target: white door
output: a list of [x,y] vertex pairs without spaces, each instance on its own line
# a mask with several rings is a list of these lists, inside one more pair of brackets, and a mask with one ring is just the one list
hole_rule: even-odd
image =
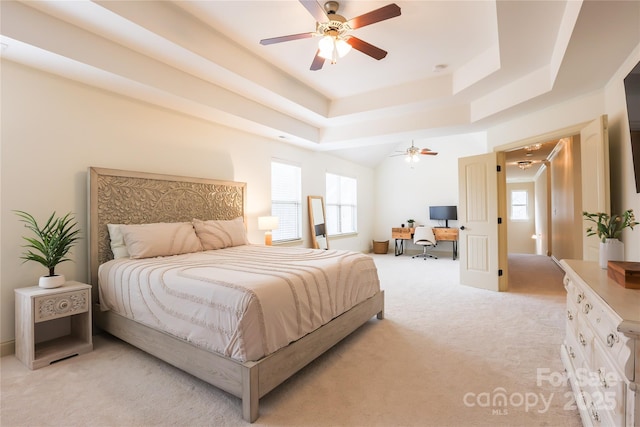
[[[609,153],[607,116],[605,115],[591,122],[580,131],[580,150],[582,178],[582,210],[592,213],[601,212],[610,213],[609,168]],[[597,236],[588,237],[583,233],[583,260],[598,261],[599,251],[599,240]],[[583,220],[583,231],[593,224]]]
[[[459,203],[458,222],[460,226],[459,237],[460,271],[460,282],[465,285],[496,291],[505,291],[507,286],[506,220],[505,188],[506,184],[504,169],[504,153],[491,153],[459,159]],[[502,220],[499,226],[499,218],[502,214]]]

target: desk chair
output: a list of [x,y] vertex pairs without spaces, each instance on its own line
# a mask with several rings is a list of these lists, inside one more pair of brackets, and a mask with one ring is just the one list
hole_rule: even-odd
[[423,246],[423,253],[412,257],[413,258],[422,257],[425,261],[428,257],[432,258],[437,259],[437,257],[427,252],[427,247],[434,247],[436,244],[436,240],[432,228],[424,226],[420,226],[415,228],[413,242],[414,244]]

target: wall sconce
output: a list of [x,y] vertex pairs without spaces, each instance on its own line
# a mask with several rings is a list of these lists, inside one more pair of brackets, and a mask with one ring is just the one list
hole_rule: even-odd
[[258,218],[258,226],[259,230],[265,230],[265,245],[270,246],[272,245],[272,230],[278,229],[279,221],[278,217],[272,216],[264,216]]

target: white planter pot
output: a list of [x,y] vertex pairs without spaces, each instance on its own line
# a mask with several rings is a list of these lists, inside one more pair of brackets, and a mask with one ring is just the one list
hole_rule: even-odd
[[65,275],[55,275],[53,276],[41,276],[39,280],[39,287],[50,289],[51,288],[56,288],[64,285],[65,281]]
[[607,265],[608,261],[624,261],[624,243],[616,239],[606,239],[606,242],[600,242],[599,255],[599,263],[601,268],[607,269]]

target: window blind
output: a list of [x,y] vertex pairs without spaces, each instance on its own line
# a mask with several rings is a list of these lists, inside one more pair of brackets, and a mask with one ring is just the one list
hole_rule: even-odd
[[271,166],[271,196],[272,210],[271,215],[279,217],[279,228],[272,231],[273,241],[281,241],[292,240],[301,238],[301,224],[302,214],[301,191],[301,167],[281,162],[272,161]]
[[357,232],[357,179],[328,173],[326,175],[326,202],[327,228],[328,234],[340,234]]

